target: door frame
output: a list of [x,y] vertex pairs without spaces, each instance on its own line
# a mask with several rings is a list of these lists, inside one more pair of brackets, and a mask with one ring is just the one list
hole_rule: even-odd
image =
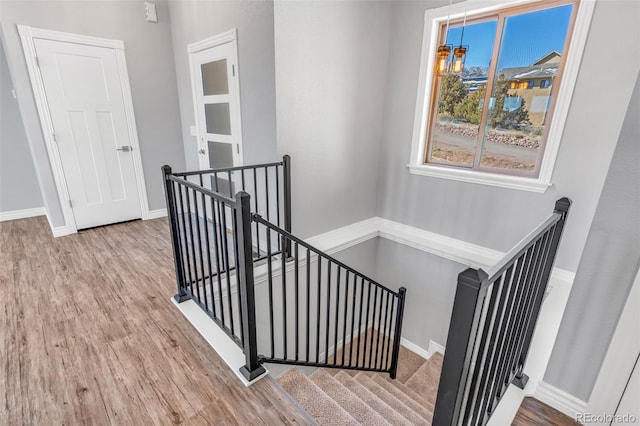
[[61,209],[65,220],[65,225],[63,230],[55,228],[54,237],[77,233],[77,227],[72,209],[70,205],[70,197],[60,155],[55,141],[54,130],[44,87],[37,60],[34,39],[42,39],[114,49],[121,86],[128,132],[132,149],[133,161],[141,212],[141,218],[145,220],[150,218],[150,213],[142,163],[141,153],[134,112],[133,103],[125,56],[123,41],[43,29],[17,24],[20,37],[45,143],[57,191]]
[[[238,65],[238,55],[237,28],[233,28],[227,31],[187,45],[187,51],[189,59],[189,70],[191,81],[192,99],[194,110],[194,118],[196,130],[196,155],[199,147],[201,130],[198,120],[198,108],[197,97],[198,95],[195,82],[198,80],[194,74],[194,54],[210,48],[229,43],[231,43],[232,59],[234,64]],[[229,85],[234,85],[238,97],[236,105],[233,112],[238,118],[238,123],[237,136],[238,140],[240,164],[236,166],[244,165],[244,150],[242,134],[241,94],[240,89],[240,67],[236,65],[235,72],[235,77],[229,81]],[[197,163],[201,165],[199,157]]]
[[638,342],[637,316],[640,311],[640,269],[636,275],[619,320],[587,405],[587,412],[594,415],[600,415],[604,414],[613,415],[624,392],[637,358]]

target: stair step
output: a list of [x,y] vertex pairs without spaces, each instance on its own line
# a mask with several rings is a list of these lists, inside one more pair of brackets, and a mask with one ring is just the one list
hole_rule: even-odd
[[442,365],[443,356],[438,353],[434,353],[425,364],[420,367],[405,383],[406,385],[432,404],[435,404]]
[[357,374],[354,379],[365,387],[371,392],[391,407],[396,411],[400,413],[414,425],[427,425],[429,424],[426,419],[417,413],[400,399],[395,396],[376,383],[369,377],[363,374]]
[[[398,385],[405,387],[405,391],[401,390],[401,388],[390,382],[393,380],[386,380],[385,378],[377,376],[372,376],[371,380],[391,394],[401,401],[415,412],[422,418],[431,422],[433,414],[432,409],[434,408],[426,401],[421,398],[402,383],[398,383]],[[409,392],[414,393],[417,398],[422,401],[418,401],[408,394]]]
[[408,349],[403,346],[400,346],[398,361],[398,365],[396,375],[396,379],[403,383],[404,383],[421,367],[425,364],[427,360],[419,355]]
[[314,383],[349,413],[353,417],[359,422],[364,425],[388,425],[388,422],[376,411],[365,403],[355,394],[337,380],[325,370],[319,369],[310,376],[311,381]]
[[358,425],[359,423],[343,408],[296,368],[291,368],[278,377],[277,381],[282,388],[294,398],[305,411],[321,425]]
[[417,404],[417,406],[423,407],[431,413],[433,412],[434,406],[432,403],[423,398],[418,394],[414,391],[402,383],[397,380],[393,380],[387,377],[376,376],[371,377],[375,382],[384,387],[388,390],[391,388],[396,389],[399,393],[404,395],[408,397]]
[[400,413],[395,410],[348,374],[343,371],[339,371],[334,377],[352,392],[381,415],[389,422],[394,425],[411,425],[411,422]]

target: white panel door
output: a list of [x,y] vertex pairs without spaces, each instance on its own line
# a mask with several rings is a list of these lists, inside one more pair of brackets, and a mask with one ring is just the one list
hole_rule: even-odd
[[42,39],[34,39],[35,46],[49,111],[55,133],[54,137],[61,160],[77,229],[86,228],[140,218],[141,208],[132,153],[132,145],[125,110],[122,87],[115,49]]

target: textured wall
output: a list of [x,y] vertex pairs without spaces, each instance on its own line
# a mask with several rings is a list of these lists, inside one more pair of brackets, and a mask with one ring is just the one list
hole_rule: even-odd
[[549,365],[543,380],[568,392],[584,401],[588,401],[618,321],[640,264],[640,121],[640,79],[637,78],[630,105],[626,116],[582,256]]
[[0,212],[6,212],[41,207],[43,203],[37,178],[17,102],[11,93],[13,86],[2,44],[0,42]]
[[381,138],[388,57],[389,28],[392,2],[302,2],[276,1],[274,5],[278,149],[281,154],[291,154],[293,161],[293,224],[297,234],[303,237],[311,236],[374,216],[379,190],[377,186],[379,149]]

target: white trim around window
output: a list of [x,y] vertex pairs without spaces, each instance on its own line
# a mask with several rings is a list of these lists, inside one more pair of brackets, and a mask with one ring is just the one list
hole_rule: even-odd
[[537,178],[532,178],[490,173],[473,170],[428,164],[424,164],[428,120],[431,115],[429,97],[433,83],[433,75],[434,59],[437,46],[439,25],[449,17],[453,20],[462,18],[466,12],[467,17],[517,5],[540,2],[545,0],[513,0],[509,1],[493,0],[476,1],[468,0],[454,5],[425,10],[422,47],[410,161],[408,167],[411,174],[507,188],[542,193],[552,186],[552,176],[561,141],[564,128],[576,82],[596,0],[581,0],[577,14],[569,49],[566,60],[563,78],[556,103],[554,117],[550,126],[539,175]]

